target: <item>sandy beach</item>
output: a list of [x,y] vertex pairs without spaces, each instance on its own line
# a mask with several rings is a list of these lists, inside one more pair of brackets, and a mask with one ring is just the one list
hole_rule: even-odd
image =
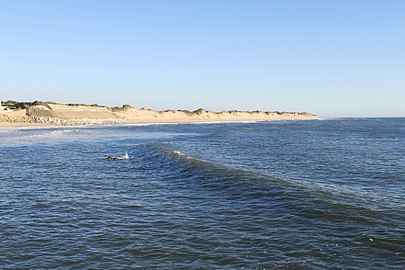
[[0,127],[59,126],[86,125],[125,124],[150,123],[193,123],[216,122],[235,122],[258,121],[287,120],[317,120],[322,118],[309,113],[295,112],[269,112],[255,111],[251,112],[241,111],[233,111],[213,112],[202,109],[194,110],[196,111],[176,110],[157,111],[150,109],[137,109],[127,105],[120,107],[111,108],[107,107],[77,106],[56,105],[49,105],[45,106],[33,106],[29,108],[11,111],[5,111],[0,113]]
[[26,115],[26,110],[20,109],[22,110],[6,111],[1,111],[0,114],[0,127],[22,127],[41,126],[50,126],[46,124],[34,122],[30,117]]

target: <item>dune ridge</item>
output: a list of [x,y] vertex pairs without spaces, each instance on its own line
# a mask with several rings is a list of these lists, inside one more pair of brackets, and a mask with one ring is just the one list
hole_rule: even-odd
[[144,122],[200,122],[223,121],[237,121],[282,120],[310,120],[321,119],[316,115],[304,112],[273,112],[251,111],[239,111],[235,110],[231,111],[213,112],[201,108],[195,111],[179,110],[175,110],[157,111],[149,109],[136,109],[129,106],[125,106],[121,108],[112,108],[112,111],[121,117],[125,118],[129,123]]
[[64,126],[79,125],[92,125],[96,124],[101,125],[107,124],[158,123],[176,123],[199,122],[254,121],[287,120],[317,120],[321,118],[313,114],[302,112],[286,112],[240,111],[234,110],[230,111],[214,112],[206,110],[201,108],[194,111],[182,110],[172,110],[158,111],[150,109],[137,109],[129,105],[125,105],[121,107],[114,107],[112,108],[104,106],[49,104],[39,104],[41,105],[28,106],[24,109],[5,112],[5,111],[0,112],[0,125],[4,126],[21,125],[60,125]]

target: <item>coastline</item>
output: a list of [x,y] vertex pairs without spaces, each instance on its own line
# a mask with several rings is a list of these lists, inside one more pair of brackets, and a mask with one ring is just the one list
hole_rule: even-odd
[[0,128],[18,128],[35,127],[55,127],[56,125],[47,124],[43,123],[18,123],[12,122],[14,123],[6,122],[0,122]]
[[274,121],[322,120],[322,118],[313,114],[302,112],[269,112],[255,111],[251,112],[247,111],[231,111],[213,112],[201,109],[192,112],[184,110],[175,110],[157,111],[149,109],[136,109],[127,105],[117,108],[81,106],[50,105],[44,106],[33,106],[26,109],[16,110],[5,113],[0,113],[0,127],[5,128],[44,127],[69,126],[94,126],[117,125],[158,124],[176,124],[199,123],[220,123],[243,122]]
[[149,120],[131,121],[123,123],[111,124],[96,124],[74,125],[60,125],[48,123],[20,123],[0,122],[0,128],[32,128],[39,127],[37,128],[58,127],[77,127],[100,126],[116,126],[139,125],[154,125],[177,124],[211,124],[234,123],[252,123],[270,121],[297,121],[320,120],[324,120],[320,118],[321,119],[305,119],[277,120],[279,119],[271,120],[266,119],[250,120],[246,120],[242,119],[238,120],[219,120],[209,119],[205,120],[197,119],[170,120],[163,121],[161,120]]

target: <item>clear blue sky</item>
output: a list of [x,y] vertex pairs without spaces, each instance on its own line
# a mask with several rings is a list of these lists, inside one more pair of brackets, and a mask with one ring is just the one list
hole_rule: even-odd
[[73,1],[41,1],[0,0],[0,99],[33,100],[51,100],[63,102],[97,103],[107,105],[131,104],[137,107],[148,107],[156,109],[194,109],[202,107],[212,110],[225,110],[229,109],[252,110],[308,111],[325,116],[405,116],[405,0],[346,0],[325,1],[298,0],[260,1],[253,0],[177,1],[173,0],[115,1]]

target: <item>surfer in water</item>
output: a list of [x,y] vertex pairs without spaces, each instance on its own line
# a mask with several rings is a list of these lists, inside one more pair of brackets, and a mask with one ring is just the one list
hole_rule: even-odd
[[125,153],[122,157],[115,157],[109,156],[105,159],[110,160],[126,160],[133,159],[133,157],[131,157],[127,154],[129,153]]

